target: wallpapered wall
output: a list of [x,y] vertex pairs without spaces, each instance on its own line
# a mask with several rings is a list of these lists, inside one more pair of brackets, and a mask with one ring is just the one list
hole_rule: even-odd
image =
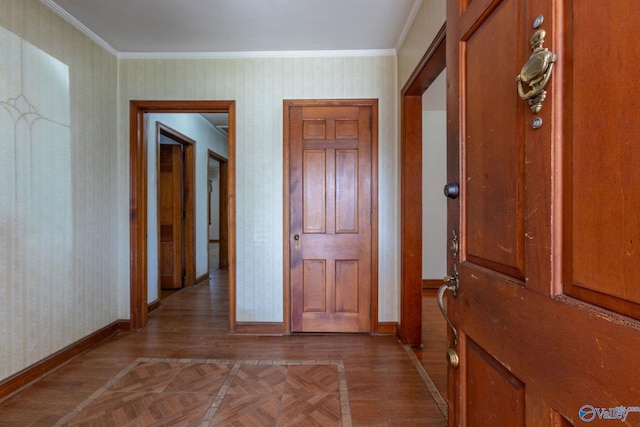
[[306,98],[379,98],[379,321],[397,321],[399,316],[398,165],[398,87],[402,86],[444,21],[444,1],[424,0],[415,22],[398,56],[381,56],[302,58],[168,59],[117,59],[36,0],[0,0],[0,116],[3,131],[0,135],[0,211],[0,380],[38,361],[118,319],[129,318],[129,99],[232,99],[237,101],[237,321],[282,321],[282,211],[283,205],[282,100]]
[[446,20],[446,1],[440,0],[422,0],[422,3],[415,17],[411,27],[401,47],[398,52],[398,82],[400,91],[416,67],[435,37],[442,27]]
[[34,363],[116,320],[118,316],[118,241],[114,237],[118,227],[118,168],[116,144],[117,134],[117,60],[36,0],[0,0],[0,163],[0,380]]
[[[283,320],[283,99],[324,98],[379,98],[379,114],[379,321],[393,321],[397,320],[398,278],[398,227],[397,200],[398,153],[396,140],[397,130],[396,59],[393,55],[386,56],[295,58],[173,59],[124,59],[120,61],[120,121],[126,124],[129,101],[133,99],[204,99],[236,101],[236,178],[237,185],[236,218],[237,247],[236,316],[238,321],[279,322]],[[119,151],[123,160],[128,158],[129,136],[127,127],[120,127]],[[121,316],[128,316],[128,287],[120,292]],[[120,222],[128,224],[127,199],[122,199]],[[128,185],[128,179],[120,179],[122,192]],[[129,285],[123,276],[121,283]]]

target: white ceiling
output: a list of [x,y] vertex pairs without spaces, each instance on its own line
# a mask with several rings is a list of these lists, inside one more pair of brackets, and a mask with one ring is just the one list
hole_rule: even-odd
[[110,51],[122,56],[165,54],[237,54],[285,52],[331,51],[396,50],[400,45],[422,0],[41,0]]

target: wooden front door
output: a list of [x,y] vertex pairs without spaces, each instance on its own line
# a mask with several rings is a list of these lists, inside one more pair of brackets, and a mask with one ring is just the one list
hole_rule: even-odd
[[372,155],[374,115],[377,104],[346,101],[331,101],[305,102],[300,105],[291,100],[285,107],[288,125],[290,210],[289,214],[291,310],[291,331],[296,332],[369,332],[371,328],[372,246]]
[[[612,2],[543,0],[453,0],[448,2],[447,35],[449,181],[459,183],[460,197],[448,201],[450,234],[454,230],[459,240],[459,251],[449,253],[449,268],[457,267],[459,282],[458,296],[448,295],[448,314],[460,337],[454,347],[460,358],[459,367],[449,367],[449,425],[490,426],[518,426],[615,425],[623,420],[628,425],[640,425],[640,327],[640,158],[639,143],[640,102],[637,97],[640,47],[634,36],[640,13],[634,0]],[[530,39],[539,28],[546,31],[543,46],[558,56],[538,113],[518,95],[516,79],[532,54]],[[524,83],[524,94],[533,89]]]
[[183,246],[183,218],[184,208],[183,185],[183,154],[182,145],[176,144],[159,144],[158,210],[159,232],[159,279],[161,289],[179,289],[183,287],[184,256]]

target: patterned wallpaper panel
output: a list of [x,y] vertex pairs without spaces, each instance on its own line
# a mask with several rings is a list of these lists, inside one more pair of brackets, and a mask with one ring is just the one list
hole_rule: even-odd
[[400,90],[402,88],[424,55],[436,35],[440,30],[446,20],[446,1],[440,0],[422,0],[422,3],[415,17],[412,25],[398,53],[398,82]]
[[113,237],[117,230],[117,101],[117,59],[96,45],[38,2],[31,0],[1,0],[0,5],[0,220],[0,380],[34,363],[118,319],[117,242]]

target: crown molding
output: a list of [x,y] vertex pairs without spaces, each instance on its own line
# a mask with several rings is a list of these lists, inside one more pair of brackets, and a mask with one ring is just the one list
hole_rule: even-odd
[[120,55],[112,46],[105,41],[83,24],[58,5],[51,0],[41,0],[41,2],[64,19],[73,26],[97,44],[115,56]]
[[396,49],[373,49],[371,50],[320,50],[298,51],[255,51],[233,52],[119,52],[118,57],[124,59],[226,59],[249,58],[301,58],[324,57],[356,57],[379,56],[397,56]]

